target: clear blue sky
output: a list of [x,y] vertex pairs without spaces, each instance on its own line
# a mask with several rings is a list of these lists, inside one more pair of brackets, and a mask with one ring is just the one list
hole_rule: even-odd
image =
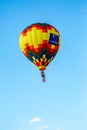
[[[0,130],[87,130],[87,1],[85,0],[33,0],[0,0]],[[40,73],[36,67],[23,55],[19,47],[19,37],[21,32],[26,26],[36,22],[45,22],[51,24],[57,28],[61,34],[62,42],[60,50],[57,56],[47,68],[46,73],[47,82],[42,84]]]

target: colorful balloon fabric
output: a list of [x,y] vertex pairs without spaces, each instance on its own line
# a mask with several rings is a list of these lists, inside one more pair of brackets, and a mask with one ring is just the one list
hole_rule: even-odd
[[39,70],[45,70],[47,66],[53,59],[57,53],[60,47],[60,35],[58,31],[57,32],[56,28],[49,24],[45,23],[37,23],[33,24],[29,26],[23,30],[20,36],[20,47],[25,56],[37,66]]

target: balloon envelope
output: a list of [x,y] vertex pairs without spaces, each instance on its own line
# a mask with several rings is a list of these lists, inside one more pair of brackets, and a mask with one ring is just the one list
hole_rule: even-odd
[[53,59],[57,53],[60,47],[60,35],[58,31],[57,32],[56,28],[49,24],[45,23],[37,23],[33,24],[29,26],[23,30],[20,36],[20,47],[25,56],[37,66],[39,70],[45,70],[47,66]]

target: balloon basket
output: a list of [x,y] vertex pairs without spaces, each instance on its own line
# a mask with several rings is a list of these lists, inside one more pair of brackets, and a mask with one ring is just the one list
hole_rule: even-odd
[[46,77],[44,71],[42,69],[41,74],[42,78],[42,82],[46,82]]

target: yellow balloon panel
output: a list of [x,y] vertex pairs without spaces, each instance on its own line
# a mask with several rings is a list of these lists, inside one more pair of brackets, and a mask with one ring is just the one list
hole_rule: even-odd
[[27,44],[27,37],[22,35],[20,37],[20,47],[23,52],[24,52],[25,44],[26,42]]
[[41,44],[43,40],[43,35],[42,30],[37,30],[37,36],[38,44]]
[[27,33],[27,40],[29,45],[32,46],[33,44],[32,33],[33,32],[29,31]]

